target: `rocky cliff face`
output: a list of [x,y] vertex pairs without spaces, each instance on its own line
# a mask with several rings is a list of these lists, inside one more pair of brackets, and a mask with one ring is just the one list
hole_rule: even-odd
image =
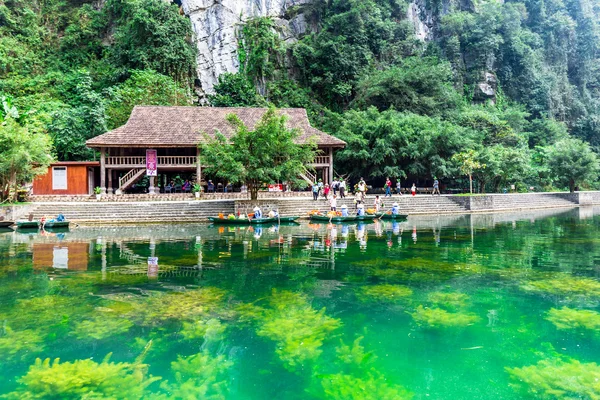
[[195,33],[198,52],[197,68],[201,95],[212,93],[219,75],[226,72],[237,72],[239,67],[237,48],[238,44],[238,30],[242,23],[250,18],[264,16],[273,17],[282,35],[284,40],[293,40],[304,33],[307,25],[302,13],[293,13],[294,17],[288,17],[290,9],[310,3],[311,0],[182,0],[181,4],[184,12],[191,20],[193,29]]

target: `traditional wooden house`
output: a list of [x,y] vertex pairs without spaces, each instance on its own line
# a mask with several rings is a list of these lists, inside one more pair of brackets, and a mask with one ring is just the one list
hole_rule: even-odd
[[[227,116],[232,113],[237,115],[249,129],[253,129],[266,111],[266,108],[227,108],[164,106],[136,106],[125,125],[91,139],[87,141],[87,146],[100,150],[100,186],[106,193],[120,193],[147,173],[147,156],[157,163],[154,165],[159,172],[172,171],[195,171],[197,181],[202,182],[202,166],[198,163],[199,153],[198,145],[203,139],[205,133],[212,137],[218,132],[229,138],[235,133],[233,127],[227,120]],[[317,172],[317,176],[328,182],[333,181],[333,151],[345,147],[345,142],[321,131],[311,126],[305,109],[279,109],[279,112],[288,117],[287,126],[301,131],[299,140],[302,144],[314,139],[320,152],[312,165]],[[150,176],[150,194],[157,191],[154,177]],[[305,180],[314,180],[316,176],[305,176]]]

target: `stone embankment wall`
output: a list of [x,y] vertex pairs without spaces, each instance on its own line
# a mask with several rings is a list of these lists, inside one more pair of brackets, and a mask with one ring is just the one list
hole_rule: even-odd
[[[294,197],[262,198],[255,202],[246,199],[226,198],[199,201],[189,198],[183,200],[159,201],[156,197],[140,195],[133,200],[117,202],[101,201],[67,202],[62,201],[33,203],[25,207],[20,211],[11,210],[11,216],[23,216],[33,211],[35,217],[52,216],[62,213],[70,219],[82,223],[99,224],[136,223],[203,222],[210,216],[240,212],[247,214],[258,204],[266,213],[271,209],[278,209],[282,215],[297,215],[306,217],[309,211],[315,209],[325,212],[329,210],[329,203],[321,198],[317,202],[308,197]],[[382,197],[385,211],[395,202],[399,202],[402,214],[417,215],[433,215],[479,213],[502,211],[511,212],[544,209],[565,209],[582,206],[600,205],[600,192],[580,192],[572,193],[495,194],[474,196],[395,196],[391,199]],[[355,207],[354,201],[352,197],[338,200],[338,210],[344,203],[352,211]],[[374,196],[368,196],[366,200],[367,208],[372,207]],[[123,196],[124,201],[128,196]]]

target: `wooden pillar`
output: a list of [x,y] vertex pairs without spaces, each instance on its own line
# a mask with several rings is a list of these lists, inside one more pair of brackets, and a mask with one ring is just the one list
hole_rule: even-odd
[[106,169],[105,164],[106,152],[106,148],[102,147],[100,150],[100,182],[101,192],[102,194],[106,194]]
[[329,178],[328,176],[329,182],[327,182],[331,185],[333,181],[334,176],[333,159],[333,149],[331,146],[329,149],[329,168],[328,166]]
[[201,148],[197,147],[196,151],[196,155],[197,159],[196,162],[196,166],[197,184],[200,185],[201,185],[202,178],[201,169],[200,150],[200,149]]
[[112,169],[108,169],[108,179],[107,194],[113,194],[113,174],[114,170]]

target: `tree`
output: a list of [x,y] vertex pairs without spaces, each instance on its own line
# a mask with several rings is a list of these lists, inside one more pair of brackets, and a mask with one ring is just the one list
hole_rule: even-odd
[[570,192],[574,192],[576,186],[586,183],[596,182],[598,177],[599,169],[599,164],[597,155],[593,152],[588,144],[578,139],[572,138],[567,138],[557,142],[556,144],[550,147],[548,161],[550,169],[555,178],[559,184],[569,187]]
[[474,150],[468,150],[468,151],[455,154],[452,159],[457,165],[461,173],[469,177],[470,189],[470,193],[473,194],[472,180],[472,176],[475,171],[485,167],[485,164],[481,164],[477,159],[478,155]]
[[114,88],[110,92],[110,99],[107,104],[106,111],[108,122],[108,128],[113,129],[125,124],[130,115],[132,110],[135,105],[160,105],[164,106],[183,105],[191,105],[191,99],[186,89],[177,84],[171,77],[158,73],[152,70],[134,70],[130,78],[122,84]]
[[218,82],[214,87],[215,94],[208,96],[211,105],[217,107],[245,107],[261,105],[265,103],[250,80],[245,74],[239,73],[224,73],[219,76]]
[[305,171],[316,155],[316,145],[309,143],[304,145],[296,144],[301,132],[286,127],[287,116],[279,114],[275,108],[270,107],[252,131],[234,114],[227,115],[228,122],[235,128],[235,133],[229,140],[219,132],[213,140],[206,134],[205,142],[200,144],[202,164],[209,165],[208,172],[232,183],[244,183],[248,185],[251,200],[256,200],[258,196],[258,191],[262,185],[275,182],[300,182],[299,175]]
[[8,199],[13,201],[16,197],[16,192],[19,185],[31,180],[37,175],[44,173],[52,160],[51,154],[51,143],[47,135],[40,133],[34,133],[26,127],[20,125],[12,117],[8,117],[0,125],[0,198],[3,200]]

